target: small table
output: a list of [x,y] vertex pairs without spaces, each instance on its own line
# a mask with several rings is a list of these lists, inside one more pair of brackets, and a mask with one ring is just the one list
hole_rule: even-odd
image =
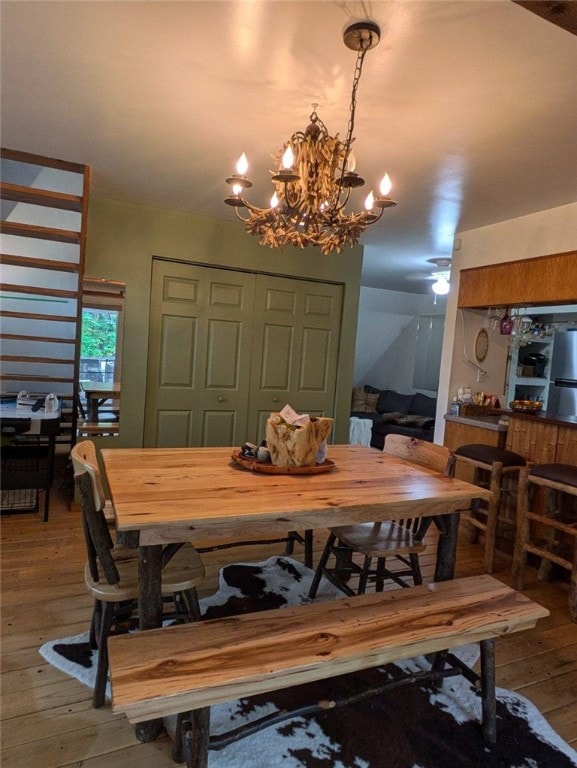
[[99,409],[108,399],[120,399],[121,387],[120,382],[98,382],[86,381],[82,383],[82,388],[86,395],[87,400],[88,420],[92,422],[99,422]]

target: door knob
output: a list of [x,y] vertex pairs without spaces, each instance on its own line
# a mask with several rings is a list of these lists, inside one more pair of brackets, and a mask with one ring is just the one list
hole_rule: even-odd
[[273,397],[273,402],[276,403],[278,402],[278,397]]
[[218,398],[218,402],[222,403],[223,401],[224,403],[224,398],[223,396],[219,396]]

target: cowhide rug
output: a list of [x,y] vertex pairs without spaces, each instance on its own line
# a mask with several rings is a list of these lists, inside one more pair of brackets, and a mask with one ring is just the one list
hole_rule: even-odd
[[[459,677],[447,680],[440,692],[425,686],[408,685],[369,699],[321,714],[298,716],[254,734],[219,751],[210,751],[209,768],[577,768],[577,753],[554,732],[537,710],[527,699],[504,689],[497,689],[498,739],[496,746],[489,746],[483,740],[480,727],[481,702],[470,684]],[[200,602],[206,618],[274,608],[306,601],[312,571],[288,557],[274,557],[262,563],[239,563],[222,568],[218,593]],[[427,664],[423,658],[275,692],[213,707],[211,713],[211,732],[219,733],[279,709],[293,708],[325,698],[337,698],[399,676],[401,669],[418,669]],[[85,634],[46,643],[39,651],[49,663],[91,687],[95,662]],[[318,600],[327,600],[342,595],[325,581],[319,592]],[[476,646],[464,646],[459,655],[472,665],[476,659]],[[169,732],[174,730],[174,717],[165,721]]]

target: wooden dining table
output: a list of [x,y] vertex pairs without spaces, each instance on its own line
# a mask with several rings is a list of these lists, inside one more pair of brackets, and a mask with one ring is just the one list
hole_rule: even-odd
[[[141,629],[160,627],[162,622],[161,572],[163,565],[180,544],[189,541],[196,545],[220,539],[226,541],[357,523],[430,515],[439,529],[434,580],[450,580],[454,574],[460,509],[468,509],[473,498],[490,498],[490,492],[463,481],[448,477],[370,448],[357,445],[331,445],[328,449],[328,471],[308,474],[282,474],[257,472],[243,467],[232,458],[234,448],[155,448],[102,450],[103,464],[114,509],[117,530],[125,540],[139,546],[139,625]],[[136,737],[143,742],[153,741],[161,731],[161,721],[155,720],[136,725]]]
[[234,448],[155,448],[102,450],[104,468],[115,513],[117,530],[138,543],[140,555],[140,625],[142,629],[160,626],[162,619],[161,570],[174,545],[188,541],[198,545],[209,540],[244,540],[255,537],[358,523],[430,515],[440,529],[434,579],[438,581],[452,578],[454,574],[459,511],[469,508],[473,498],[490,498],[489,491],[463,481],[448,477],[370,448],[356,445],[330,445],[328,451],[330,470],[316,474],[271,474],[255,472],[242,467],[232,459]]

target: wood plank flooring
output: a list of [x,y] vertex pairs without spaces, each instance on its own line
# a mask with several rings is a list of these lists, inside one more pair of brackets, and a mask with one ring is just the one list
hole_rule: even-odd
[[[81,633],[88,628],[92,604],[83,584],[84,547],[78,511],[71,504],[71,485],[62,465],[53,490],[49,522],[44,524],[36,514],[3,515],[1,523],[2,560],[1,615],[1,686],[0,713],[3,768],[167,768],[174,765],[170,757],[170,741],[165,735],[152,744],[141,744],[135,739],[134,728],[121,716],[112,716],[109,705],[99,710],[92,709],[89,689],[47,665],[37,651],[46,640]],[[532,630],[500,639],[497,644],[497,684],[522,693],[538,707],[559,734],[577,749],[577,625],[569,621],[567,602],[568,585],[559,582],[537,583],[535,570],[529,571],[525,593],[551,610],[551,615]],[[256,561],[284,551],[282,544],[225,549],[204,555],[208,577],[203,593],[214,592],[219,565],[242,560]],[[458,554],[458,576],[482,573],[482,546],[470,544],[462,534]],[[496,577],[509,584],[510,557],[498,554]],[[425,578],[431,578],[434,547],[430,547],[423,559]],[[325,541],[324,531],[318,531],[315,538],[316,558]],[[296,544],[294,558],[302,560],[302,549]]]

